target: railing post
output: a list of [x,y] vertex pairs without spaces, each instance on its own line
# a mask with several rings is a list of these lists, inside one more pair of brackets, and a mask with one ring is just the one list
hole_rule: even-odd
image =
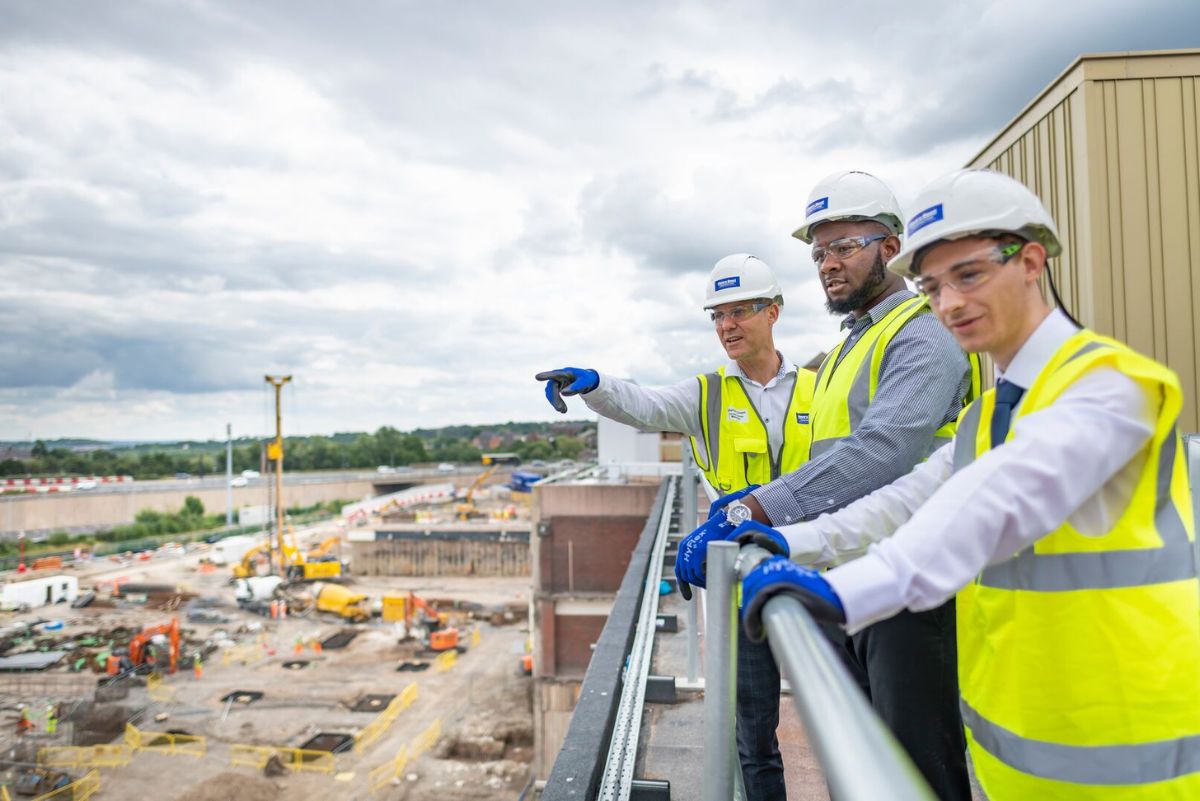
[[736,630],[737,612],[734,602],[734,589],[737,584],[734,566],[740,549],[736,543],[714,542],[709,544],[707,552],[706,634],[705,651],[706,681],[704,707],[704,758],[708,772],[703,791],[703,801],[727,801],[734,797],[736,758],[735,735],[735,719],[737,668]]

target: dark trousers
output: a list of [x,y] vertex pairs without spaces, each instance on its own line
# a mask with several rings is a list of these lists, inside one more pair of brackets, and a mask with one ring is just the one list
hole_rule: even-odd
[[904,611],[848,637],[840,630],[831,637],[836,649],[838,636],[847,661],[853,665],[852,672],[878,714],[903,746],[934,792],[943,801],[971,801],[971,794],[966,763],[966,743],[959,710],[954,601],[950,600],[938,608],[920,613]]
[[[840,627],[821,626],[835,651],[876,710],[942,801],[971,801],[966,764],[966,745],[958,705],[954,604],[952,600],[934,610],[918,613],[905,611],[849,637]],[[776,733],[779,717],[780,673],[766,643],[751,643],[738,626],[738,666],[737,744],[748,801],[773,801],[786,799],[783,769]]]
[[737,743],[747,801],[782,801],[786,798],[783,765],[776,734],[779,718],[780,690],[780,672],[766,642],[754,643],[747,638],[742,628],[738,624],[737,685],[737,700],[736,713]]

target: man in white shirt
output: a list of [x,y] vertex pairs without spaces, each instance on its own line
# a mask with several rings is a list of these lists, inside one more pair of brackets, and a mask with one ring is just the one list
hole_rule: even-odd
[[[1062,252],[1055,225],[1035,195],[1014,180],[990,171],[965,170],[935,181],[919,194],[904,247],[888,268],[914,279],[937,315],[967,352],[987,352],[997,365],[997,386],[963,412],[954,440],[904,477],[833,514],[773,531],[751,521],[734,534],[782,553],[760,564],[744,578],[745,625],[751,637],[762,637],[762,606],[777,592],[797,596],[818,619],[842,623],[851,633],[904,609],[925,610],[957,595],[961,711],[976,772],[991,801],[1033,798],[1168,799],[1200,797],[1200,604],[1186,474],[1176,423],[1183,399],[1178,379],[1170,370],[1122,345],[1080,327],[1061,309],[1050,309],[1039,287],[1048,259]],[[802,565],[835,567],[824,575]]]
[[[546,382],[546,397],[559,412],[567,411],[561,395],[581,394],[588,407],[599,414],[646,431],[672,431],[689,435],[697,462],[712,485],[734,498],[797,469],[808,458],[810,442],[809,411],[816,375],[789,362],[775,347],[773,332],[784,298],[774,273],[764,262],[747,254],[733,254],[717,262],[706,284],[706,306],[729,361],[715,371],[664,387],[648,388],[585,368],[563,368],[538,374],[535,379]],[[739,748],[749,801],[766,801],[783,795],[783,769],[776,736],[779,712],[779,675],[766,647],[739,638]],[[681,574],[684,554],[702,555],[709,541],[726,537],[735,529],[722,513],[681,545],[675,568],[682,593],[690,599],[689,578]]]

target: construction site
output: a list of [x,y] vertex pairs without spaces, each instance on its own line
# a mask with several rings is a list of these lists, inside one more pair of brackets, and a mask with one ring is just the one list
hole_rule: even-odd
[[529,787],[533,744],[528,614],[530,590],[528,488],[502,487],[495,469],[482,472],[466,487],[419,485],[348,506],[339,518],[293,529],[280,512],[260,534],[25,570],[6,577],[0,645],[0,692],[7,718],[0,746],[0,799],[118,799],[146,793],[176,801],[302,799],[516,799]]

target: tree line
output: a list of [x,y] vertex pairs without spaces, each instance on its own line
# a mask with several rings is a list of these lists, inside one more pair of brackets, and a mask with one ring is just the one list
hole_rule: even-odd
[[[471,442],[480,429],[460,426],[442,430],[405,433],[386,425],[373,433],[285,438],[284,467],[290,471],[353,469],[444,462],[479,463],[481,450]],[[225,472],[225,444],[220,442],[180,443],[171,445],[83,450],[52,446],[40,440],[35,443],[29,457],[0,459],[0,477],[51,475],[129,475],[137,479],[165,478],[184,473],[199,476]],[[536,439],[514,440],[499,449],[515,453],[523,460],[577,459],[586,445],[578,435],[588,424],[580,424],[570,433],[551,434],[542,423],[543,431]],[[243,439],[235,441],[233,449],[233,471],[262,469],[264,441]],[[533,429],[539,424],[509,424]]]

